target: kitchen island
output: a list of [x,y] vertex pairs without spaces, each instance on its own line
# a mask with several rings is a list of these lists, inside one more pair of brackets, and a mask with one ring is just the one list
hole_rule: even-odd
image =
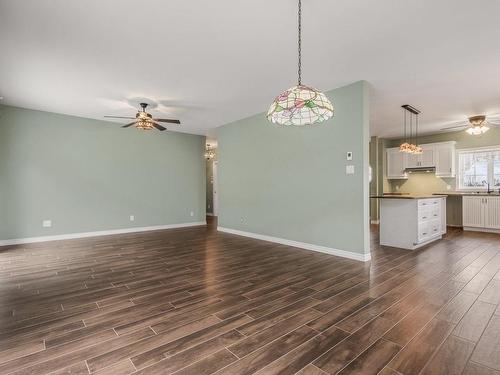
[[441,239],[446,232],[446,195],[421,195],[399,194],[386,194],[379,196],[374,196],[371,198],[380,199],[380,244],[382,245],[395,247],[412,250],[417,249],[431,242]]

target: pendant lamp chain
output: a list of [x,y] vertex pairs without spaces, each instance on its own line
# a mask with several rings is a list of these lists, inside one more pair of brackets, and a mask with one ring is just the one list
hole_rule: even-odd
[[301,57],[301,46],[302,40],[301,36],[302,32],[302,15],[301,4],[301,0],[298,0],[298,84],[300,87],[301,83],[301,72],[302,68]]

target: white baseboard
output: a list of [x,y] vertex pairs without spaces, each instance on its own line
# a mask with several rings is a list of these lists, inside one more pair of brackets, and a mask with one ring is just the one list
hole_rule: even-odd
[[100,231],[76,233],[57,235],[23,238],[4,240],[0,240],[0,246],[23,244],[32,243],[52,241],[64,240],[111,235],[120,234],[151,231],[170,229],[206,225],[206,221],[201,221],[199,222],[195,222],[163,225],[144,227],[136,227],[120,229]]
[[381,222],[378,220],[371,220],[370,223],[373,224],[377,225]]
[[311,244],[264,235],[227,228],[218,226],[217,229],[218,231],[262,240],[281,244],[300,248],[319,252],[365,262],[370,261],[371,257],[371,253],[365,254],[361,254],[349,251],[341,250],[318,245]]
[[463,229],[465,231],[483,232],[488,233],[500,233],[500,230],[498,229],[481,228],[473,227],[468,227],[464,226]]

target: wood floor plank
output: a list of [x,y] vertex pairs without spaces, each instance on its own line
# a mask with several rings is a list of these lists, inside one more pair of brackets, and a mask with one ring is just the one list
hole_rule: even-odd
[[208,226],[9,246],[0,249],[0,374],[89,374],[101,375],[142,374],[284,374],[319,375],[345,373],[396,375],[416,373],[453,373],[498,375],[500,301],[500,236],[449,229],[444,239],[415,252],[379,246],[376,226],[372,227],[372,261],[365,263],[278,244],[217,232],[215,223],[210,217]]
[[305,326],[303,326],[257,350],[236,362],[226,367],[217,373],[218,375],[251,374],[256,372],[287,353],[316,335],[317,332]]
[[371,346],[347,366],[339,372],[339,374],[346,375],[377,375],[398,352],[400,349],[399,345],[383,339],[380,339]]
[[421,373],[423,375],[443,374],[456,375],[461,375],[471,354],[474,349],[474,343],[453,336],[449,336],[434,356]]
[[473,362],[489,367],[496,370],[500,370],[500,316],[493,315],[486,328],[482,336],[476,346],[471,358]]
[[463,373],[463,375],[500,375],[500,371],[495,370],[472,362],[469,362],[466,367]]
[[453,333],[456,336],[473,342],[477,342],[481,336],[495,310],[496,306],[482,301],[476,301],[456,327]]
[[403,374],[418,374],[424,367],[431,356],[438,348],[452,330],[454,326],[452,324],[442,320],[437,319],[433,319],[404,349],[403,348],[387,366]]

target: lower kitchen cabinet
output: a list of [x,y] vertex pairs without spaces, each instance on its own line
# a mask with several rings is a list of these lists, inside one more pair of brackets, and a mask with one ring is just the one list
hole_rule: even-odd
[[496,232],[500,230],[500,197],[486,196],[463,196],[463,224],[464,230],[475,230]]
[[437,197],[408,198],[386,197],[382,198],[380,204],[380,245],[396,247],[413,250],[423,246],[431,242],[442,238],[442,235],[446,233],[446,197],[437,196]]

